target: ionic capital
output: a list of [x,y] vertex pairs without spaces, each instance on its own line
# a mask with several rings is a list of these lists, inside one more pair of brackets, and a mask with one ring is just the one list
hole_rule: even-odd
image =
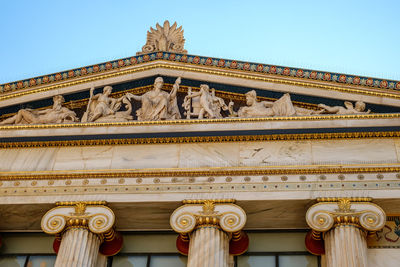
[[41,227],[44,232],[48,234],[60,234],[68,228],[86,228],[94,234],[103,235],[103,233],[107,239],[107,235],[113,235],[114,233],[113,228],[115,220],[115,215],[111,209],[105,206],[106,203],[102,201],[97,202],[94,201],[90,202],[58,202],[56,207],[48,211],[43,217],[41,223]]
[[362,228],[364,230],[372,232],[377,231],[383,228],[385,224],[386,218],[385,212],[377,205],[370,202],[371,198],[324,198],[318,199],[318,203],[309,208],[306,214],[306,219],[307,223],[314,231],[325,232],[336,226],[345,225],[351,225]]
[[242,208],[234,204],[234,200],[229,199],[227,200],[190,200],[184,201],[184,205],[176,209],[170,217],[170,225],[177,233],[186,234],[192,232],[196,227],[211,226],[219,227],[224,231],[230,233],[241,231],[246,223],[246,214]]

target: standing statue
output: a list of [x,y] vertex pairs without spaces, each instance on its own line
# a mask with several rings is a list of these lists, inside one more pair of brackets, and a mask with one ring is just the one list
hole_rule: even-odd
[[26,109],[20,109],[17,114],[1,122],[0,121],[0,125],[5,125],[14,124],[16,125],[21,124],[38,124],[61,123],[67,123],[78,122],[79,120],[76,116],[75,112],[68,109],[69,108],[61,107],[65,100],[62,95],[57,95],[53,97],[53,105],[51,109],[40,110]]
[[356,114],[367,114],[371,112],[370,110],[364,111],[367,105],[363,102],[359,101],[356,102],[354,108],[352,103],[348,101],[345,101],[344,104],[345,107],[339,106],[328,106],[324,104],[319,104],[318,107],[323,108],[322,113],[335,114],[347,115]]
[[224,100],[224,99],[221,98],[216,96],[215,94],[215,90],[213,87],[211,90],[212,105],[212,109],[217,118],[223,118],[221,114],[221,110],[227,111],[229,108],[226,104]]
[[[83,122],[117,122],[133,120],[133,117],[131,116],[132,110],[132,106],[128,99],[126,95],[122,96],[123,97],[117,99],[110,97],[112,90],[112,86],[105,86],[102,93],[97,94],[93,96],[94,87],[91,88],[89,102],[87,106],[87,109],[83,116],[81,120]],[[123,102],[125,105],[126,111],[122,111],[118,112]]]
[[164,82],[162,77],[157,77],[155,80],[153,89],[140,96],[135,95],[128,93],[127,96],[129,99],[133,99],[137,101],[141,101],[142,107],[135,112],[139,121],[156,121],[161,120],[180,119],[181,117],[177,103],[176,95],[180,85],[181,81],[180,77],[177,78],[170,93],[165,92],[162,89]]

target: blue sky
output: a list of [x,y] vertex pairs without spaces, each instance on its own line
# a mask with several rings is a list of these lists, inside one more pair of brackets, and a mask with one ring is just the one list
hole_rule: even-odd
[[172,1],[140,1],[68,0],[48,1],[42,0],[32,1],[13,0],[15,1],[1,1],[0,32],[0,83],[4,83],[134,55],[145,43],[147,30],[158,22],[162,24],[164,20],[175,21],[184,28],[186,43],[185,47],[189,54],[217,57],[271,64],[353,74],[389,79],[400,80],[400,12],[400,1],[354,1],[290,1],[217,1]]

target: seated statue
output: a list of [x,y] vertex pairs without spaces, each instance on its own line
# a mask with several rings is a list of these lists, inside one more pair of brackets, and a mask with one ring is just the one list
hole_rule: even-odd
[[162,77],[157,77],[155,80],[153,89],[140,96],[135,95],[128,93],[127,96],[129,99],[133,99],[137,101],[141,101],[142,107],[135,112],[139,121],[156,121],[161,120],[180,119],[181,117],[177,103],[176,95],[179,88],[179,84],[181,83],[181,79],[177,78],[170,93],[165,92],[162,89],[164,82]]
[[356,102],[354,108],[352,103],[348,101],[345,101],[344,104],[345,107],[339,106],[328,106],[324,104],[319,104],[318,107],[322,108],[322,112],[320,113],[335,114],[345,115],[358,114],[367,114],[371,112],[370,110],[364,111],[367,105],[363,102],[359,101]]
[[[110,97],[112,90],[112,86],[105,86],[102,93],[97,94],[93,96],[94,86],[90,91],[90,96],[86,111],[83,116],[81,120],[83,122],[117,122],[133,120],[133,117],[131,116],[132,110],[132,106],[127,96],[125,95],[117,99]],[[119,111],[123,102],[125,105],[126,111]]]
[[256,91],[253,90],[246,93],[246,102],[247,106],[241,107],[237,113],[238,117],[261,117],[284,116],[292,116],[296,115],[296,111],[291,101],[289,94],[285,94],[279,99],[274,102],[270,101],[263,101],[259,102],[257,99]]
[[205,84],[201,84],[199,92],[192,93],[191,88],[189,88],[188,93],[184,100],[183,106],[186,110],[185,114],[189,120],[192,116],[196,116],[200,119],[203,119],[205,117],[211,119],[218,118],[222,118],[221,112],[221,108],[227,110],[227,107],[224,101],[220,98],[215,96],[215,90],[214,88],[210,94],[209,86]]
[[38,124],[61,123],[67,123],[78,122],[79,120],[76,116],[75,112],[68,109],[69,108],[62,107],[62,105],[65,101],[62,95],[57,95],[53,97],[53,105],[51,109],[40,110],[26,109],[21,109],[13,116],[1,122],[0,121],[0,125],[8,125],[13,124],[17,125],[22,124]]

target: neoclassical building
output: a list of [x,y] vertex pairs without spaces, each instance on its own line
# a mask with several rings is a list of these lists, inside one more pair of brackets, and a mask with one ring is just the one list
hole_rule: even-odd
[[192,55],[185,50],[182,27],[166,22],[147,32],[147,42],[135,56],[0,85],[0,266],[153,267],[163,266],[216,267],[318,267],[389,267],[399,266],[400,256],[400,82],[376,78]]

